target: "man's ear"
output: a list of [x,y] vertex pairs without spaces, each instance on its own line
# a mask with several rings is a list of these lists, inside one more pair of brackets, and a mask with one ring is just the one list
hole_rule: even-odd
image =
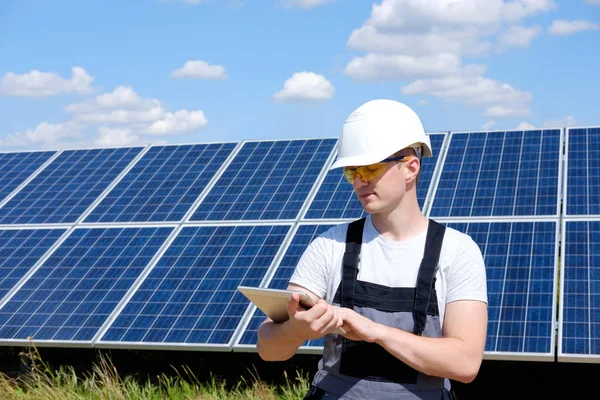
[[408,183],[416,181],[419,175],[420,169],[420,164],[419,160],[415,157],[412,157],[411,159],[405,162],[406,178],[406,183]]

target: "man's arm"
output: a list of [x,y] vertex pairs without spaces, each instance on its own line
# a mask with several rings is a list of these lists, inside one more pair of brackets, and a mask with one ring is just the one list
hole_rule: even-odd
[[283,361],[292,357],[298,349],[306,340],[317,339],[340,328],[343,322],[341,317],[335,308],[309,290],[298,285],[290,283],[287,289],[304,291],[312,298],[316,305],[306,311],[299,303],[299,295],[293,294],[288,305],[289,319],[281,323],[276,323],[268,318],[259,326],[257,347],[260,357],[267,361]]
[[476,376],[480,367],[484,352],[488,319],[486,303],[481,301],[461,300],[448,303],[446,307],[442,338],[431,338],[420,336],[395,328],[376,323],[347,308],[340,309],[345,322],[343,328],[350,333],[345,336],[351,339],[378,343],[394,356],[415,369],[428,375],[443,377],[465,383],[471,382]]

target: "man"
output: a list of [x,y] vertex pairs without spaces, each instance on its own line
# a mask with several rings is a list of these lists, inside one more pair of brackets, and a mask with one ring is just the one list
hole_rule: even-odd
[[[335,226],[315,239],[304,252],[289,283],[288,289],[304,291],[317,303],[307,311],[299,305],[298,295],[293,295],[288,305],[289,320],[277,324],[268,319],[259,328],[257,348],[264,360],[287,360],[307,340],[325,336],[324,354],[306,399],[452,399],[449,379],[470,383],[478,373],[484,352],[487,323],[487,297],[485,268],[480,249],[469,236],[436,223],[423,215],[418,204],[416,190],[422,158],[431,157],[431,145],[418,116],[408,106],[395,101],[379,99],[364,103],[346,119],[339,143],[337,160],[331,168],[344,168],[344,174],[351,184],[367,215],[364,219]],[[346,333],[333,333],[341,327]]]

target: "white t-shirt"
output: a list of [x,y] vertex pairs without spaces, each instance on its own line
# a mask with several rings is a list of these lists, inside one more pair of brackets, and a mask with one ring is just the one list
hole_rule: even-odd
[[[438,306],[442,325],[444,320],[445,305],[456,300],[479,300],[487,303],[486,271],[482,255],[478,245],[467,235],[447,226],[442,246],[435,286],[438,298]],[[365,221],[359,266],[358,280],[384,285],[390,287],[415,287],[419,268],[423,256],[426,237],[426,230],[417,236],[405,241],[394,241],[381,236],[373,226],[369,214]],[[316,238],[305,250],[289,282],[306,288],[331,303],[341,280],[342,259],[345,251],[345,244],[348,222],[333,227]]]

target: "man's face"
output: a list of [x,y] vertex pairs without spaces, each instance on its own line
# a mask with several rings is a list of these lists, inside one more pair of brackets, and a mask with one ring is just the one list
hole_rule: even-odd
[[377,177],[368,181],[361,180],[357,175],[352,182],[354,190],[365,211],[370,214],[393,210],[399,205],[406,191],[407,165],[409,163],[418,162],[415,157],[411,157],[405,162],[388,162],[383,165],[382,169]]

